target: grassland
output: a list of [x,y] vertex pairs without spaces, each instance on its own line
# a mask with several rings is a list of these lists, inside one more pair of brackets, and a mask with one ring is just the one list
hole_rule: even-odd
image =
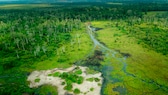
[[106,4],[113,5],[122,5],[124,3],[119,3],[109,2]]
[[[121,53],[126,53],[131,55],[126,60],[127,65],[126,72],[133,75],[134,76],[128,76],[123,70],[122,72],[123,66],[123,64],[117,60],[113,59],[106,59],[106,61],[111,60],[111,65],[113,68],[113,70],[110,75],[114,77],[112,78],[116,78],[120,79],[120,82],[117,82],[112,84],[108,84],[106,88],[105,89],[105,93],[109,95],[112,94],[119,94],[118,92],[114,91],[110,91],[111,89],[109,88],[114,88],[118,86],[120,86],[125,87],[128,91],[127,93],[131,95],[138,93],[141,94],[147,93],[148,94],[153,94],[155,93],[165,95],[167,90],[166,91],[168,85],[167,80],[167,78],[168,74],[165,72],[168,72],[168,59],[166,55],[163,55],[154,51],[144,47],[140,44],[138,44],[138,39],[137,39],[126,34],[120,29],[119,29],[114,25],[118,22],[116,21],[94,21],[96,22],[92,22],[92,25],[96,27],[103,28],[102,30],[96,32],[98,40],[103,43],[108,47]],[[159,88],[157,84],[164,86],[166,87],[160,88]]]
[[54,7],[52,5],[48,4],[6,4],[4,5],[0,5],[0,9],[28,9],[39,8],[52,7]]

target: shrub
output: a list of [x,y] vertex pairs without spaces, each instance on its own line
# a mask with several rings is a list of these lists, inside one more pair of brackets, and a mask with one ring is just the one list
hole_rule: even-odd
[[71,91],[72,89],[72,84],[69,84],[69,83],[63,88],[66,90]]
[[87,75],[88,74],[94,74],[98,73],[98,71],[88,68],[86,70]]
[[98,78],[94,78],[95,82],[99,82],[101,80]]
[[77,69],[74,73],[78,75],[82,74],[82,70],[80,68],[78,71]]
[[73,92],[76,94],[79,94],[80,92],[81,91],[77,88],[75,88]]
[[92,82],[94,81],[94,78],[89,78],[85,80]]
[[53,76],[53,74],[48,74],[48,76]]
[[35,82],[39,82],[41,80],[38,78],[33,81]]
[[68,73],[64,72],[62,74],[61,73],[59,77],[63,78],[61,79],[66,79],[68,77]]
[[95,88],[90,88],[90,91],[93,91],[94,89]]
[[85,80],[92,82],[95,81],[95,82],[99,82],[101,80],[98,78],[89,78]]
[[103,84],[99,83],[98,82],[98,86],[101,86]]
[[61,85],[65,85],[65,82],[62,82]]
[[67,61],[67,58],[63,57],[61,57],[56,61],[60,62],[64,62]]
[[77,83],[80,84],[82,83],[84,79],[82,78],[84,77],[79,76],[77,79]]
[[56,72],[53,74],[54,77],[58,77],[62,74],[60,72]]
[[45,85],[41,86],[40,89],[39,87],[36,93],[35,91],[35,95],[58,95],[57,88],[57,87],[50,85]]

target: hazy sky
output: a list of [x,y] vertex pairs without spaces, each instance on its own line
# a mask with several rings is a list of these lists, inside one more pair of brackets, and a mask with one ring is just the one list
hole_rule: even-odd
[[[140,0],[0,0],[0,2],[3,1],[142,1]],[[168,1],[168,0],[141,0],[144,1]]]
[[0,0],[1,1],[20,1],[18,0]]
[[1,1],[19,1],[17,0],[0,0]]

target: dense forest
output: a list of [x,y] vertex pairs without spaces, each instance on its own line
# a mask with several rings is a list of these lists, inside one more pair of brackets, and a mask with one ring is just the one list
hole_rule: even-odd
[[[62,62],[68,62],[68,60],[71,60],[71,56],[68,52],[82,52],[82,56],[86,56],[89,50],[85,50],[85,47],[83,47],[84,40],[81,38],[86,35],[82,31],[86,31],[84,23],[88,22],[101,21],[107,21],[112,24],[106,25],[106,27],[115,27],[121,31],[122,35],[126,35],[128,37],[132,37],[136,39],[136,43],[146,49],[151,50],[166,57],[168,56],[168,15],[168,4],[147,3],[133,4],[124,4],[92,3],[61,3],[59,4],[47,4],[41,7],[37,4],[33,5],[33,4],[26,5],[26,9],[23,5],[10,6],[6,5],[6,7],[0,6],[0,94],[5,95],[20,95],[24,93],[29,93],[29,95],[39,95],[43,88],[44,87],[34,88],[28,88],[28,82],[26,82],[27,77],[32,71],[37,69],[36,65],[38,62],[42,62],[46,60],[51,60],[55,57],[59,57],[54,61],[58,63],[56,64],[72,65],[76,63],[79,59],[70,62],[65,64]],[[87,61],[89,62],[84,62],[85,66],[89,64],[96,65],[104,65],[100,63],[104,58],[95,55],[102,54],[99,50],[98,53],[83,60]],[[159,80],[158,84],[166,83],[163,88],[161,93],[166,95],[168,91],[168,85],[166,81],[162,82]],[[116,34],[113,36],[119,37],[115,41],[116,43],[120,41],[120,34]],[[89,42],[87,47],[91,48],[93,43]],[[47,69],[56,68],[57,67],[52,66]],[[165,74],[163,80],[168,78]],[[102,94],[107,95],[107,92],[102,92]],[[139,94],[137,93],[129,93],[128,90],[128,94]],[[100,66],[95,68],[102,68]],[[88,40],[84,41],[88,43]],[[70,49],[68,46],[70,43]],[[130,53],[129,56],[133,56]],[[65,57],[69,55],[69,58]],[[49,62],[44,64],[50,64]],[[104,42],[105,46],[107,44]]]

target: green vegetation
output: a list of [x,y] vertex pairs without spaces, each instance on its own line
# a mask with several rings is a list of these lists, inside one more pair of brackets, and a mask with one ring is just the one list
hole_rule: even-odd
[[[40,14],[35,15],[32,19],[30,14],[26,16],[19,12],[15,12],[19,15],[14,18],[15,19],[21,19],[16,22],[10,21],[10,22],[14,24],[10,24],[6,27],[1,29],[1,48],[1,52],[2,59],[0,60],[3,64],[4,69],[9,69],[22,65],[24,61],[24,66],[29,67],[30,67],[30,64],[34,64],[32,62],[32,60],[39,62],[37,61],[42,61],[50,57],[54,56],[55,51],[57,51],[60,55],[60,56],[66,52],[66,48],[63,44],[68,42],[70,40],[71,36],[70,32],[74,30],[76,27],[80,28],[80,21],[78,20],[61,21],[55,18],[48,20],[40,19]],[[75,27],[73,28],[67,28],[71,25],[74,25],[73,22],[78,26],[72,26],[70,27]],[[35,18],[39,18],[39,20],[36,20],[32,22],[29,20],[34,20]],[[62,49],[58,51],[59,46]],[[56,22],[52,22],[53,19]],[[17,23],[21,23],[22,24],[17,24]],[[3,57],[2,55],[6,54]],[[10,13],[7,15],[11,15]],[[66,60],[65,58],[64,61]]]
[[[168,54],[168,42],[167,38],[168,36],[166,32],[167,30],[167,21],[163,21],[168,19],[167,17],[168,13],[168,12],[149,12],[141,18],[134,18],[132,21],[130,17],[128,20],[124,20],[120,22],[126,23],[124,24],[127,26],[123,26],[123,24],[118,23],[118,27],[117,28],[121,30],[123,33],[128,35],[132,37],[134,37],[138,40],[138,44],[140,44],[144,47],[146,47],[153,50],[163,54],[165,55]],[[131,28],[134,27],[136,28]]]
[[70,91],[72,90],[72,83],[74,83],[81,84],[83,81],[83,77],[79,76],[75,75],[77,74],[69,73],[71,74],[66,73],[62,73],[60,76],[60,78],[65,79],[66,83],[66,87],[65,85],[64,89]]
[[86,71],[87,74],[95,74],[99,72],[90,68],[87,68]]
[[65,85],[65,82],[60,83],[63,85]]
[[36,91],[35,87],[34,89],[32,89],[28,87],[29,83],[29,82],[24,81],[27,80],[26,73],[22,72],[16,72],[15,70],[15,73],[11,72],[11,74],[6,74],[2,75],[1,73],[1,76],[6,76],[3,78],[1,77],[0,81],[1,85],[0,86],[0,94],[3,95],[11,95],[9,94],[16,95],[20,95],[24,93],[26,93],[33,94],[35,90]]
[[[56,72],[52,75],[55,77],[58,77],[62,74],[60,72]],[[50,73],[49,75],[51,75]]]
[[[33,93],[34,90],[29,90],[28,85],[26,84],[26,75],[31,72],[35,70],[43,70],[55,68],[66,68],[72,66],[74,62],[83,58],[91,51],[92,47],[92,43],[84,29],[84,25],[79,19],[71,18],[72,19],[57,18],[61,16],[55,13],[59,13],[54,11],[59,11],[56,9],[52,10],[52,7],[45,7],[41,8],[41,7],[37,5],[40,9],[36,7],[28,9],[22,8],[12,10],[8,9],[4,10],[0,8],[0,50],[1,48],[0,55],[0,72],[2,77],[1,88],[2,88],[0,92],[4,95],[4,94],[8,94],[8,95],[14,91],[16,92],[17,95],[27,92],[28,93]],[[25,78],[21,79],[22,77],[15,78],[13,72],[18,73],[18,75],[24,76]],[[13,83],[15,83],[19,86],[17,86],[18,91],[15,91],[13,87]],[[10,82],[6,81],[6,77],[3,78],[3,76],[9,76]],[[44,11],[47,12],[43,16]],[[21,86],[26,85],[25,88]],[[16,83],[19,79],[19,83]],[[80,79],[78,83],[81,83]],[[9,90],[3,90],[7,88]],[[54,14],[57,16],[53,17]]]
[[27,9],[37,8],[41,8],[45,7],[43,8],[48,7],[52,7],[52,5],[46,4],[11,4],[7,5],[1,5],[0,8],[3,9],[7,9],[5,10],[9,9],[7,10],[11,9],[9,10],[14,9],[24,9],[28,10]]
[[37,82],[40,82],[40,79],[38,78],[33,81]]
[[119,92],[111,90],[116,87],[114,86],[117,84],[113,84],[109,83],[110,84],[107,84],[104,90],[104,94],[108,95],[112,95],[110,94],[115,95],[119,95]]
[[82,74],[82,70],[80,69],[78,70],[77,70],[73,73],[78,75]]
[[78,74],[70,73],[64,73],[66,72],[62,73],[59,77],[63,79],[66,79],[64,80],[68,83],[66,84],[70,83],[69,84],[75,83],[80,84],[83,82],[83,77],[76,75]]
[[[97,32],[97,38],[108,47],[114,50],[115,50],[121,54],[120,56],[116,55],[116,57],[126,56],[129,55],[126,61],[127,64],[126,71],[123,70],[123,66],[124,66],[121,62],[115,59],[109,58],[111,59],[105,59],[103,63],[101,64],[105,64],[110,61],[112,63],[111,65],[113,69],[113,72],[111,72],[111,76],[121,82],[117,82],[112,84],[107,84],[105,88],[104,93],[108,95],[115,94],[120,94],[116,91],[111,91],[112,86],[114,88],[118,86],[123,86],[128,89],[129,93],[131,94],[148,92],[151,91],[156,94],[156,93],[160,94],[160,93],[164,94],[166,91],[168,85],[166,82],[167,78],[162,76],[167,76],[167,73],[164,72],[167,71],[168,66],[167,51],[167,39],[166,35],[167,36],[166,32],[167,28],[159,27],[159,29],[157,29],[151,24],[147,26],[143,26],[146,22],[138,23],[133,26],[127,25],[127,20],[123,20],[117,21],[101,21],[93,22],[92,25],[96,27],[98,26],[104,29]],[[158,88],[159,90],[155,91],[156,87],[157,88],[157,84],[161,85],[164,87],[162,88]],[[147,32],[149,37],[150,34],[150,40],[145,40],[147,37]],[[133,32],[132,33],[129,29],[133,30]],[[162,71],[157,69],[162,68]],[[130,73],[132,76],[126,74]],[[146,30],[146,29],[151,29],[147,31]],[[132,28],[132,27],[136,27],[137,28]],[[117,26],[116,28],[116,24],[117,22]],[[156,41],[156,43],[152,42]]]
[[98,83],[98,86],[102,86],[102,84]]
[[94,89],[95,88],[90,88],[90,91],[93,91]]
[[[31,94],[29,95],[37,94],[44,95],[48,94],[57,95],[57,87],[46,85],[36,88],[28,88],[27,76],[34,70],[46,70],[56,68],[66,68],[75,64],[89,67],[86,72],[88,74],[94,74],[98,71],[105,72],[104,67],[108,71],[107,75],[104,74],[103,78],[111,80],[105,84],[97,84],[103,87],[103,94],[107,95],[126,94],[131,95],[142,94],[147,94],[166,95],[168,92],[168,81],[167,83],[168,75],[168,32],[168,4],[155,3],[145,4],[136,4],[114,3],[109,2],[109,3],[93,3],[61,4],[58,5],[54,4],[19,4],[1,5],[0,8],[0,95],[14,95]],[[79,75],[83,74],[81,69],[78,69],[73,72],[67,73],[66,72],[62,73],[56,72],[47,76],[59,77],[63,79],[62,85],[65,85],[64,89],[74,92],[76,95],[83,91],[81,91],[77,88],[73,90],[72,83],[82,84],[84,78]],[[106,52],[96,47],[95,52],[93,49],[93,43],[86,31],[87,31],[85,22],[90,23],[94,27],[103,28],[93,33],[100,43],[118,53],[113,56],[109,56],[111,52]],[[88,81],[94,81],[98,82],[101,80],[97,78],[89,78]],[[40,82],[40,79],[35,79],[34,82]],[[92,87],[90,91],[94,90]],[[123,57],[126,57],[125,61]]]
[[101,80],[98,78],[94,78],[95,82],[99,82]]
[[57,88],[57,87],[50,85],[43,85],[40,87],[39,88],[35,94],[44,95],[52,94],[53,95],[58,95]]
[[94,81],[94,78],[89,78],[85,80],[92,82]]
[[82,70],[78,67],[77,66],[73,72],[67,72],[59,73],[61,72],[56,72],[52,74],[48,74],[48,76],[60,77],[60,78],[65,80],[65,82],[60,83],[63,85],[65,85],[64,89],[70,91],[72,91],[73,86],[71,85],[74,83],[81,84],[83,82],[84,78],[81,76],[80,75],[82,74]]
[[73,86],[72,85],[71,83],[67,83],[65,87],[63,88],[66,90],[71,91]]
[[89,78],[85,80],[92,82],[95,81],[95,82],[99,82],[101,80],[98,78]]
[[77,88],[75,88],[73,92],[76,94],[79,94],[80,92],[81,91]]

